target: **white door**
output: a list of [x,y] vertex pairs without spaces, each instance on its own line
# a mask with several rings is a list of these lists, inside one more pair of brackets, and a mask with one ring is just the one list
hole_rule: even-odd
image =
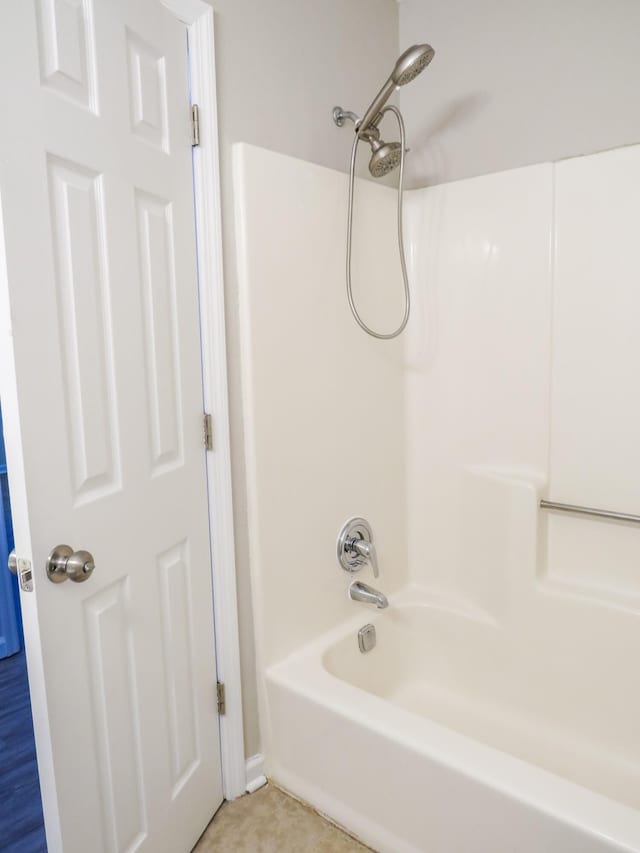
[[[4,247],[0,246],[1,385],[18,556],[32,562],[35,590],[22,593],[37,746],[50,853],[133,851],[180,853],[189,851],[222,800],[206,482],[189,117],[186,30],[157,0],[5,0],[0,7],[0,194]],[[44,567],[49,552],[60,543],[90,551],[96,568],[85,582],[50,583]]]

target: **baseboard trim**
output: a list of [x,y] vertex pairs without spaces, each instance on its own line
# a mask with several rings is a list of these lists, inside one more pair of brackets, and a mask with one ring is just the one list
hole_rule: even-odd
[[264,756],[259,753],[250,757],[246,762],[246,789],[247,793],[253,793],[267,783],[267,780],[264,774]]

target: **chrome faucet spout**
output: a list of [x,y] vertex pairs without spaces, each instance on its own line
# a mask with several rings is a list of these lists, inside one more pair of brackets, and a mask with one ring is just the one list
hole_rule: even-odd
[[387,597],[382,593],[362,581],[353,581],[350,585],[348,591],[349,598],[352,600],[374,605],[379,609],[387,608],[389,603]]

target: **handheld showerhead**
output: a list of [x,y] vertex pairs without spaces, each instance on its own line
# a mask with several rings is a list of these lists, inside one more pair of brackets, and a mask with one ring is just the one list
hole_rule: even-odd
[[397,86],[402,86],[408,83],[416,77],[430,63],[434,56],[435,52],[433,48],[427,44],[412,46],[402,54],[397,61],[391,76]]
[[360,136],[379,121],[380,111],[396,88],[410,82],[431,62],[435,53],[434,49],[427,44],[413,46],[406,50],[398,59],[390,76],[372,102],[358,126],[356,133]]

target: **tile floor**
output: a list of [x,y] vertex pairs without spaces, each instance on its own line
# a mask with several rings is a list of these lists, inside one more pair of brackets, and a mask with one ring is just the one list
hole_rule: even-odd
[[370,850],[331,824],[311,809],[290,797],[272,785],[267,785],[253,794],[223,805],[199,841],[193,853],[366,853]]

